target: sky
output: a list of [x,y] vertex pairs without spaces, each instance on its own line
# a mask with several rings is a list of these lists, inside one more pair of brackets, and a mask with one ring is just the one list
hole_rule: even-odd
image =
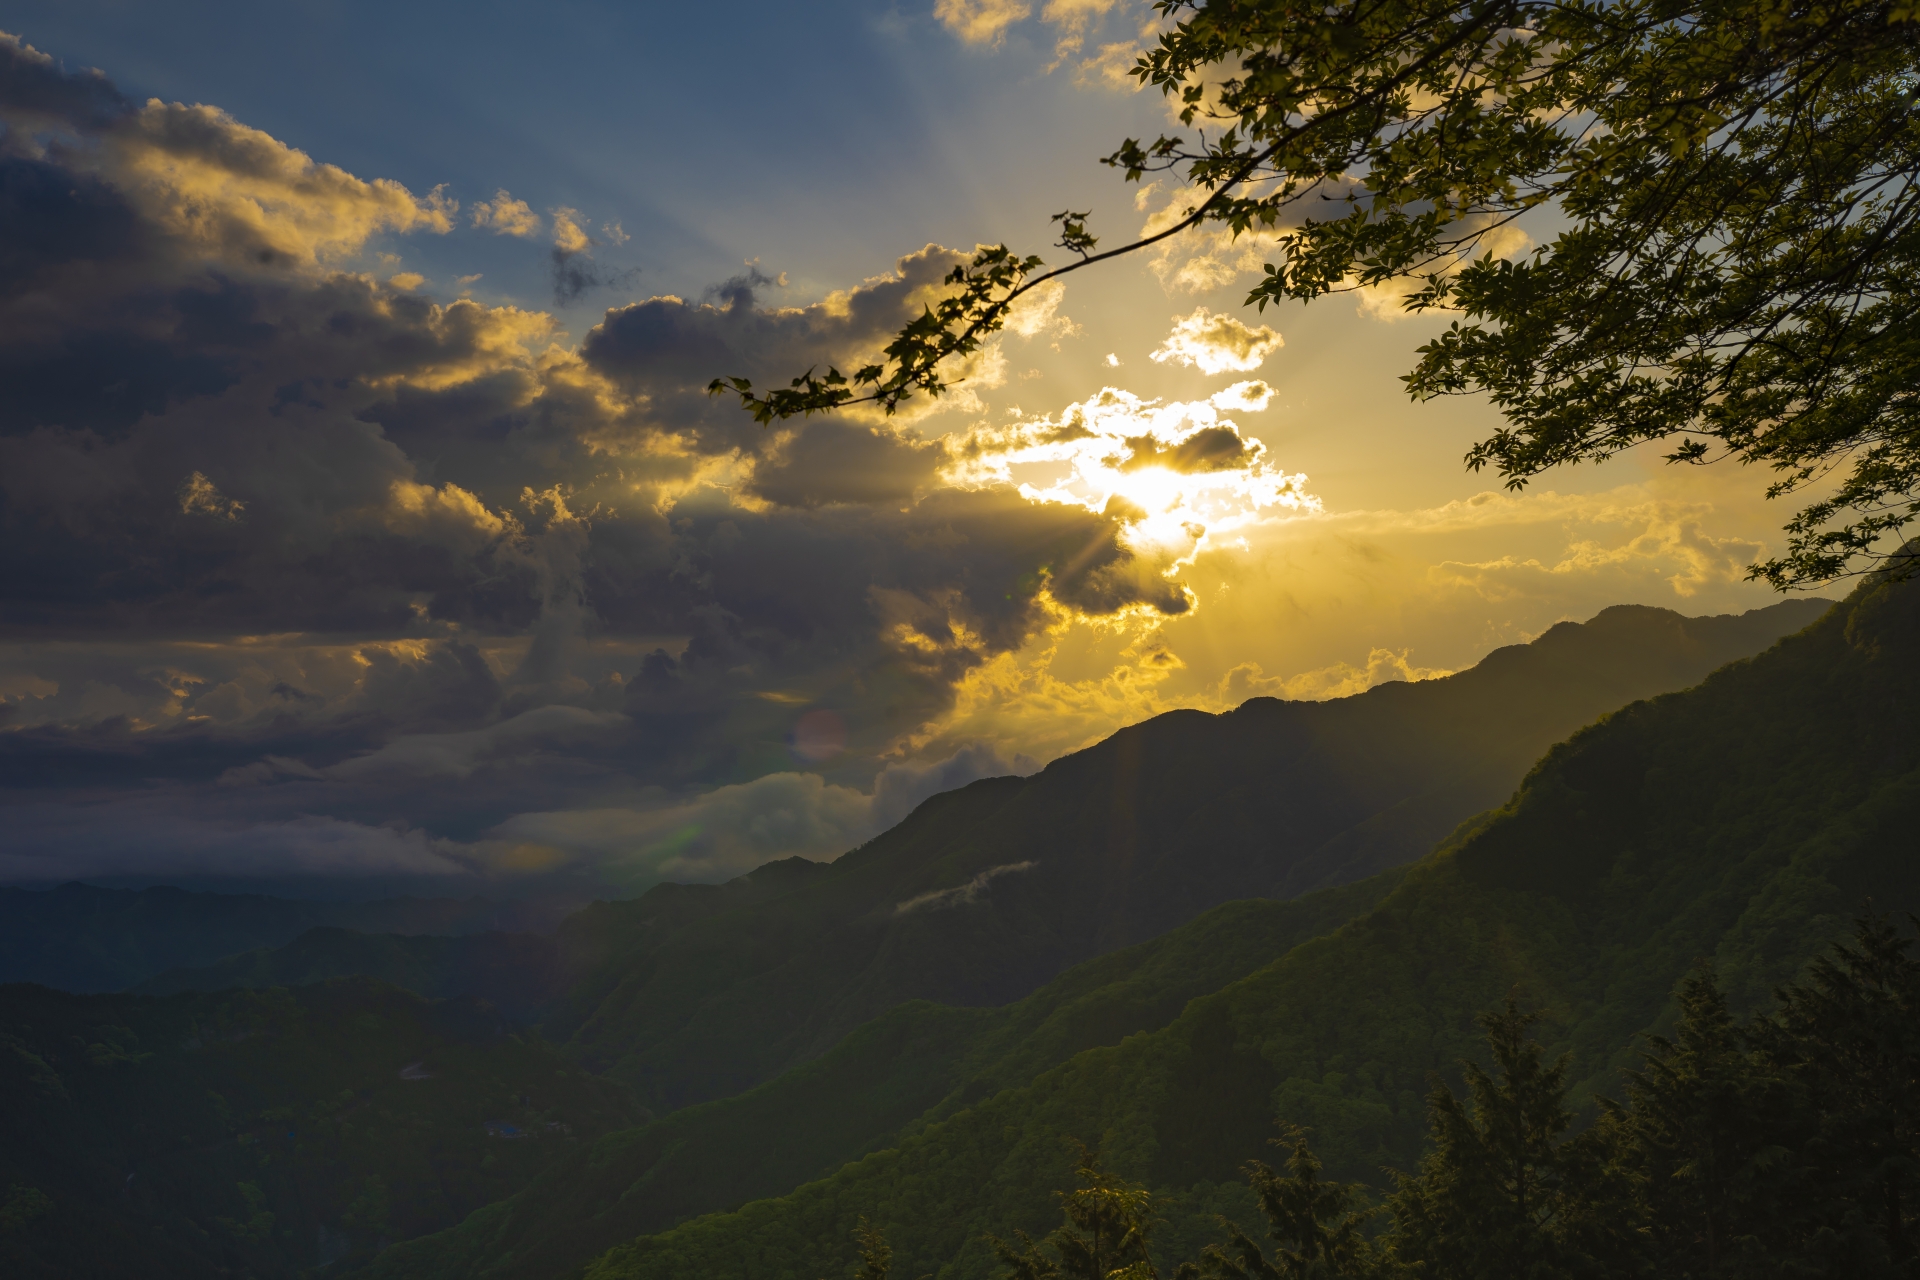
[[1271,245],[1194,232],[1032,294],[944,398],[765,427],[703,388],[720,374],[770,382],[871,357],[978,244],[1052,255],[1049,215],[1087,208],[1104,248],[1162,224],[1184,196],[1174,181],[1128,186],[1099,157],[1174,126],[1165,101],[1124,75],[1158,19],[1127,0],[918,0],[782,5],[28,2],[0,29],[0,697],[0,883],[173,883],[308,893],[632,894],[662,880],[720,881],[778,856],[835,857],[891,825],[927,796],[991,774],[1023,773],[1173,707],[1223,711],[1254,695],[1320,699],[1443,674],[1614,603],[1723,614],[1772,602],[1744,571],[1782,540],[1759,474],[1630,454],[1510,493],[1460,460],[1499,420],[1481,400],[1411,403],[1398,380],[1449,316],[1406,316],[1391,294],[1346,294],[1255,313],[1240,305]]

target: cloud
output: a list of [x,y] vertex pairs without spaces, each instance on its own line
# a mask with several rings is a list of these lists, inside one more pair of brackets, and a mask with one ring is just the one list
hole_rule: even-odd
[[933,16],[950,31],[968,43],[994,45],[1001,43],[1009,26],[1029,18],[1032,11],[1026,0],[935,0]]
[[216,780],[216,785],[225,787],[262,785],[283,778],[320,780],[324,775],[301,761],[283,756],[269,755],[251,764],[231,767],[220,774]]
[[727,879],[777,858],[797,856],[829,861],[894,824],[928,796],[986,777],[1033,771],[1032,761],[1006,761],[988,747],[969,745],[945,760],[929,764],[891,766],[877,777],[871,793],[827,782],[816,773],[771,773],[748,782],[719,787],[684,802],[644,809],[612,808],[521,814],[486,834],[477,857],[496,860],[511,856],[548,866],[585,861],[604,868],[607,875],[647,884],[658,878],[706,883]]
[[553,210],[554,248],[560,252],[570,254],[586,251],[594,242],[579,224],[580,215],[578,211],[561,205]]
[[1270,353],[1284,345],[1281,335],[1264,324],[1255,330],[1229,314],[1213,314],[1202,306],[1186,317],[1178,317],[1168,337],[1149,357],[1156,362],[1195,366],[1208,376],[1228,371],[1249,372],[1259,367]]
[[1058,310],[1066,295],[1065,281],[1053,280],[1044,283],[1022,296],[1006,314],[1004,322],[1007,331],[1028,339],[1051,333],[1061,337],[1074,336],[1080,328]]
[[1144,87],[1144,83],[1132,72],[1147,49],[1147,44],[1139,39],[1103,43],[1076,67],[1075,76],[1076,83],[1096,86],[1110,90],[1136,92]]
[[1558,562],[1547,564],[1536,558],[1519,559],[1512,556],[1476,563],[1446,562],[1434,567],[1435,579],[1471,589],[1491,600],[1538,592],[1551,577],[1611,577],[1614,571],[1638,565],[1657,565],[1674,594],[1684,600],[1695,596],[1705,587],[1744,581],[1748,567],[1764,554],[1766,544],[1737,536],[1719,538],[1705,531],[1701,518],[1706,512],[1658,504],[1635,508],[1619,514],[1628,522],[1644,521],[1644,531],[1613,547],[1599,540],[1582,539],[1569,544]]
[[1276,391],[1262,380],[1251,380],[1233,384],[1209,397],[1209,403],[1217,409],[1256,412],[1265,410]]
[[14,35],[0,31],[0,109],[29,126],[55,125],[94,131],[108,127],[133,110],[133,105],[98,69],[70,75],[62,71],[51,57],[31,47]]
[[[770,856],[836,857],[938,790],[1033,764],[1171,706],[1217,707],[1229,665],[1327,690],[1400,666],[1455,664],[1605,596],[1727,602],[1750,546],[1712,503],[1657,494],[1480,496],[1417,510],[1327,513],[1274,449],[1234,419],[1270,405],[1274,389],[1252,378],[1194,400],[1155,400],[1112,386],[1038,414],[995,402],[1015,350],[1075,333],[1061,289],[1036,290],[966,367],[955,395],[762,427],[704,386],[721,373],[776,386],[806,367],[856,367],[937,297],[969,251],[930,244],[851,286],[790,304],[784,277],[753,264],[708,289],[614,305],[574,345],[549,312],[444,298],[401,266],[398,238],[447,230],[454,201],[332,168],[211,108],[130,102],[97,73],[70,74],[16,41],[0,41],[0,181],[12,203],[0,260],[0,783],[15,878],[68,874],[241,874],[319,874],[594,878],[605,863],[628,890],[661,875],[721,879]],[[552,234],[569,298],[603,278],[584,214],[540,216],[503,191],[466,216],[501,234]],[[1239,328],[1223,358],[1247,360],[1268,331]]]
[[454,849],[419,829],[369,825],[325,815],[302,815],[275,822],[208,822],[134,803],[107,817],[77,809],[44,805],[14,808],[9,817],[12,838],[0,853],[0,882],[31,884],[106,877],[273,880],[403,877],[420,885],[471,875],[474,868],[459,859]]
[[100,132],[100,147],[70,153],[80,170],[111,176],[137,209],[167,234],[221,256],[312,263],[356,253],[378,232],[449,231],[457,205],[437,189],[421,199],[391,180],[364,181],[237,122],[215,107],[153,101]]
[[472,226],[490,229],[496,234],[525,238],[537,235],[542,227],[542,220],[525,201],[513,198],[506,189],[499,189],[492,200],[477,203],[471,213]]
[[989,486],[1015,483],[1015,472],[1049,464],[1060,469],[1052,483],[1021,482],[1020,493],[1031,501],[1083,506],[1123,522],[1140,565],[1154,564],[1168,574],[1208,544],[1219,545],[1247,524],[1284,512],[1315,510],[1318,502],[1306,490],[1306,477],[1275,466],[1262,443],[1246,436],[1209,401],[1149,401],[1117,388],[1108,388],[1054,416],[1018,419],[1004,426],[980,425],[947,439],[946,479],[953,484]]
[[896,917],[919,911],[932,911],[953,908],[972,904],[985,894],[994,880],[1006,875],[1027,872],[1038,868],[1039,863],[1029,860],[1016,863],[999,865],[980,872],[965,884],[946,889],[927,892],[896,904],[893,913]]
[[532,709],[487,727],[462,733],[404,735],[365,755],[355,756],[328,769],[327,776],[351,780],[411,775],[465,778],[483,766],[522,767],[528,757],[540,751],[588,746],[626,724],[625,716],[564,705],[551,705]]
[[1252,697],[1264,696],[1293,700],[1318,701],[1352,696],[1387,682],[1402,681],[1413,682],[1440,678],[1454,673],[1450,669],[1417,667],[1409,661],[1409,651],[1373,648],[1362,666],[1341,662],[1290,677],[1267,677],[1258,662],[1243,663],[1230,669],[1219,683],[1219,698],[1227,706],[1236,706]]
[[184,514],[198,513],[229,521],[238,519],[244,509],[245,503],[225,497],[203,473],[196,471],[188,476],[179,491],[180,510]]

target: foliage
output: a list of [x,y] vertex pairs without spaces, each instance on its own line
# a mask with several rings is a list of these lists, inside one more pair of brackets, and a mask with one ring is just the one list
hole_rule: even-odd
[[[282,947],[316,926],[395,935],[469,934],[489,929],[548,929],[558,914],[550,904],[505,904],[479,899],[402,898],[366,901],[306,901],[251,894],[192,892],[162,885],[132,892],[69,882],[46,891],[0,886],[0,982],[35,982],[70,992],[124,991],[171,969],[206,965],[253,949]],[[309,980],[343,975],[326,972]]]
[[[742,379],[728,381],[762,422],[873,399],[891,412],[908,391],[940,392],[942,360],[973,349],[1027,288],[1202,223],[1276,235],[1275,259],[1247,298],[1251,305],[1363,287],[1401,287],[1406,308],[1460,313],[1405,379],[1414,397],[1486,393],[1507,423],[1466,455],[1469,468],[1494,467],[1513,488],[1557,465],[1603,459],[1641,442],[1668,441],[1674,462],[1729,457],[1775,470],[1769,494],[1813,496],[1788,525],[1788,552],[1753,569],[1779,587],[1829,580],[1867,558],[1920,516],[1920,422],[1912,389],[1920,363],[1914,282],[1920,262],[1920,27],[1907,0],[1337,0],[1158,0],[1171,24],[1134,74],[1177,100],[1187,132],[1125,143],[1105,161],[1133,179],[1172,169],[1191,187],[1185,216],[1153,236],[1093,256],[1084,213],[1057,215],[1079,260],[1039,276],[1032,258],[998,278],[987,273],[1016,259],[1001,245],[983,251],[948,302],[906,328],[881,361],[847,380],[805,378],[761,398]],[[1522,257],[1517,221],[1558,232]]]
[[1627,1182],[1610,1160],[1615,1130],[1604,1123],[1568,1139],[1573,1117],[1567,1105],[1569,1055],[1544,1065],[1542,1048],[1526,1034],[1539,1015],[1522,1011],[1511,997],[1502,1012],[1480,1018],[1498,1076],[1469,1061],[1462,1064],[1471,1100],[1470,1109],[1445,1085],[1436,1086],[1428,1101],[1431,1147],[1414,1175],[1399,1178],[1388,1206],[1395,1220],[1390,1245],[1400,1259],[1435,1277],[1521,1276],[1536,1277],[1619,1274],[1631,1268],[1638,1225]]
[[1641,1071],[1630,1073],[1627,1105],[1605,1103],[1597,1121],[1571,1137],[1566,1082],[1524,1035],[1534,1018],[1514,1006],[1482,1020],[1498,1079],[1466,1063],[1473,1117],[1444,1086],[1430,1100],[1429,1153],[1387,1202],[1393,1220],[1372,1263],[1345,1273],[1359,1277],[1418,1275],[1440,1280],[1478,1280],[1484,1276],[1727,1277],[1823,1276],[1889,1280],[1920,1274],[1914,1242],[1920,1207],[1906,1191],[1920,1153],[1920,1134],[1911,1123],[1920,1052],[1914,1005],[1920,998],[1920,965],[1911,954],[1914,941],[1880,917],[1859,920],[1853,939],[1816,958],[1805,978],[1778,991],[1775,1008],[1741,1025],[1731,1017],[1710,965],[1699,966],[1675,993],[1681,1016],[1675,1037],[1649,1037]]
[[856,1274],[856,1280],[887,1280],[891,1270],[892,1252],[886,1240],[884,1233],[874,1228],[863,1218],[854,1234],[859,1247],[860,1266]]
[[[1777,1008],[1740,1026],[1730,1017],[1709,965],[1698,968],[1675,993],[1682,1011],[1676,1038],[1651,1037],[1625,1106],[1605,1102],[1596,1121],[1575,1132],[1564,1056],[1549,1064],[1528,1030],[1541,1019],[1509,997],[1502,1011],[1480,1017],[1494,1070],[1463,1061],[1468,1100],[1439,1084],[1428,1097],[1428,1148],[1414,1173],[1397,1175],[1386,1231],[1369,1240],[1361,1187],[1325,1182],[1302,1129],[1290,1126],[1280,1143],[1290,1151],[1284,1176],[1257,1160],[1244,1167],[1277,1248],[1271,1258],[1234,1221],[1219,1220],[1229,1240],[1176,1267],[1177,1276],[1246,1280],[1444,1280],[1801,1276],[1890,1280],[1920,1274],[1913,1242],[1920,1206],[1902,1193],[1920,1152],[1920,1134],[1904,1121],[1920,1066],[1920,1040],[1912,1016],[1920,982],[1911,939],[1877,918],[1859,921],[1852,946],[1836,943],[1803,980],[1777,993]],[[1083,1186],[1058,1195],[1068,1221],[1041,1247],[994,1242],[1004,1280],[1146,1280],[1159,1274],[1146,1242],[1160,1204],[1148,1189],[1107,1174],[1084,1149],[1076,1173]],[[862,1219],[859,1233],[870,1276],[885,1280],[892,1250]],[[1837,1125],[1849,1135],[1834,1143],[1806,1140],[1810,1133]],[[1771,1088],[1784,1071],[1802,1077],[1787,1093]]]
[[491,931],[465,936],[374,934],[320,925],[277,948],[250,950],[202,967],[170,969],[131,988],[142,994],[167,995],[181,992],[307,985],[340,977],[370,976],[429,998],[486,998],[502,1016],[520,1025],[531,1025],[555,1009],[579,974],[567,962],[555,940],[539,935]]
[[52,1201],[37,1188],[16,1183],[9,1188],[5,1201],[0,1204],[0,1234],[20,1229],[46,1214],[52,1207]]
[[1309,1146],[1306,1129],[1290,1124],[1277,1144],[1289,1151],[1283,1176],[1262,1161],[1250,1161],[1244,1170],[1270,1226],[1269,1237],[1277,1248],[1271,1257],[1235,1223],[1222,1219],[1228,1239],[1225,1246],[1211,1245],[1203,1252],[1197,1269],[1204,1275],[1225,1280],[1345,1280],[1372,1275],[1382,1264],[1365,1230],[1373,1213],[1364,1206],[1365,1192],[1362,1186],[1322,1180],[1322,1165]]
[[1057,1194],[1066,1223],[1037,1243],[1025,1232],[1016,1232],[1016,1242],[991,1239],[994,1251],[1006,1268],[1005,1280],[1159,1280],[1149,1244],[1153,1226],[1152,1197],[1146,1188],[1101,1169],[1097,1155],[1081,1146],[1074,1174],[1083,1185]]

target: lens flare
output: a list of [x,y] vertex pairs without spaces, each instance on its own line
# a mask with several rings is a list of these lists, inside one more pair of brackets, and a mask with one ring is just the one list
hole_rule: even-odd
[[831,710],[815,709],[801,716],[795,725],[790,738],[790,747],[796,758],[809,763],[819,763],[831,758],[844,750],[847,740],[847,728],[841,716]]

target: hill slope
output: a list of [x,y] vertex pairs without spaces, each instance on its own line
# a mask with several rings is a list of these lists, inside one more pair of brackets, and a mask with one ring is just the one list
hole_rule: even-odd
[[458,935],[492,929],[551,930],[561,914],[546,904],[514,904],[475,899],[398,898],[369,901],[307,901],[261,895],[194,892],[164,886],[133,891],[70,883],[48,890],[0,888],[0,982],[30,982],[75,992],[119,991],[178,967],[205,965],[243,951],[283,946],[316,925],[402,935]]
[[1614,1089],[1632,1034],[1661,1021],[1672,985],[1696,956],[1716,956],[1737,1003],[1752,1005],[1835,935],[1865,897],[1886,909],[1920,906],[1920,605],[1920,584],[1869,584],[1807,631],[1687,692],[1629,706],[1550,751],[1509,804],[1459,832],[1364,916],[1191,1005],[1167,1028],[1083,1053],[1024,1086],[985,1099],[790,1195],[700,1219],[612,1251],[588,1270],[593,1278],[819,1275],[842,1266],[861,1215],[890,1233],[900,1273],[978,1278],[993,1268],[980,1234],[1052,1225],[1052,1191],[1070,1186],[1068,1135],[1096,1144],[1109,1166],[1171,1195],[1166,1247],[1189,1252],[1220,1208],[1252,1218],[1236,1166],[1263,1153],[1275,1118],[1310,1125],[1334,1176],[1378,1180],[1381,1165],[1408,1165],[1418,1151],[1427,1081],[1476,1049],[1472,1016],[1518,987],[1553,1013],[1546,1035],[1573,1054],[1585,1089]]
[[301,986],[348,976],[369,976],[429,998],[480,998],[489,1001],[502,1016],[516,1023],[535,1023],[565,997],[574,976],[556,939],[540,935],[491,932],[461,936],[375,934],[324,926],[311,929],[281,948],[251,950],[204,967],[172,969],[131,988],[136,994],[167,995],[190,991]]
[[549,1162],[640,1115],[626,1089],[569,1067],[544,1044],[510,1035],[491,1012],[467,1002],[432,1002],[362,978],[299,989],[152,998],[69,994],[29,985],[0,986],[0,1189],[40,1212],[0,1225],[0,1273],[10,1277],[195,1278],[211,1275],[299,1276],[316,1267],[366,1256],[387,1242],[444,1226],[520,1187]]
[[[1326,704],[1256,699],[1223,716],[1178,711],[1129,728],[1030,777],[992,779],[929,800],[892,831],[799,880],[789,893],[692,923],[640,955],[629,952],[599,966],[571,1011],[548,1024],[549,1035],[570,1036],[582,1062],[634,1084],[657,1112],[736,1093],[823,1053],[856,1027],[909,999],[973,1006],[1015,1001],[1073,963],[1157,936],[1223,901],[1289,897],[1413,860],[1465,818],[1505,799],[1540,752],[1581,725],[1638,697],[1685,686],[1810,621],[1825,604],[1800,600],[1739,616],[1695,619],[1641,606],[1609,609],[1586,624],[1560,624],[1531,644],[1498,650],[1468,672],[1420,684],[1391,684]],[[628,909],[606,906],[601,926],[613,934]]]
[[1192,998],[1217,989],[1370,908],[1389,891],[1398,874],[1389,872],[1356,885],[1318,892],[1289,902],[1254,900],[1225,904],[1160,938],[1078,965],[1018,1003],[994,1009],[960,1008],[919,1001],[899,1006],[855,1031],[826,1055],[739,1096],[681,1110],[644,1128],[616,1133],[562,1159],[521,1193],[478,1212],[450,1231],[394,1246],[379,1256],[377,1273],[388,1280],[443,1280],[471,1276],[516,1280],[565,1274],[621,1240],[761,1196],[777,1194],[882,1146],[914,1127],[1022,1083],[1083,1050],[1168,1024]]

